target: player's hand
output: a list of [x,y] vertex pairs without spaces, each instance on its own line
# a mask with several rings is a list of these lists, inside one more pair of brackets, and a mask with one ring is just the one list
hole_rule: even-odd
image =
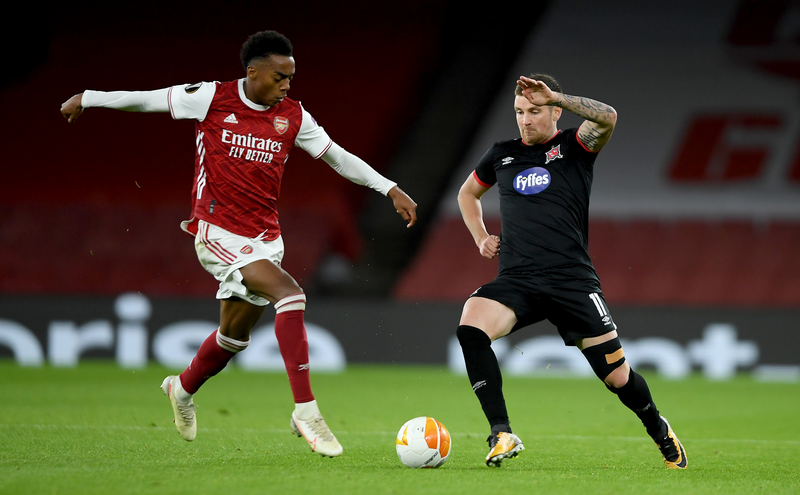
[[480,254],[485,258],[492,259],[498,255],[500,244],[500,238],[495,235],[490,235],[481,242],[479,246]]
[[522,95],[532,104],[540,106],[549,105],[556,101],[555,95],[546,84],[541,81],[534,80],[521,75],[516,84],[522,89]]
[[398,214],[400,214],[403,219],[408,222],[407,227],[408,229],[416,223],[417,219],[416,211],[417,205],[407,194],[395,185],[389,192],[388,195],[392,200]]
[[61,105],[61,112],[63,116],[67,119],[68,123],[73,123],[83,112],[83,107],[81,106],[82,100],[82,93],[75,95]]

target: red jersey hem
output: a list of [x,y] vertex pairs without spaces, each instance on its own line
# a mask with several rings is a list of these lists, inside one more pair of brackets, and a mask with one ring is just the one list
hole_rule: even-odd
[[473,170],[473,176],[478,183],[482,186],[488,188],[492,187],[491,185],[484,182],[478,177],[476,171]]
[[579,135],[577,132],[575,134],[576,140],[581,147],[586,151],[590,153],[597,153],[600,151],[598,150],[591,150],[586,147],[584,143],[580,140]]

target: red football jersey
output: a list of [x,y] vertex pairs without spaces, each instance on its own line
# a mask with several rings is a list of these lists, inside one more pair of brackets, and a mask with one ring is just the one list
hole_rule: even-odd
[[277,205],[284,168],[289,155],[296,144],[317,159],[331,146],[331,140],[297,101],[286,98],[275,107],[262,107],[245,98],[241,80],[222,83],[201,83],[193,85],[171,87],[169,98],[173,118],[196,118],[196,138],[195,182],[193,188],[193,218],[181,225],[190,234],[197,233],[197,220],[203,220],[236,234],[251,238],[274,241],[280,234]]

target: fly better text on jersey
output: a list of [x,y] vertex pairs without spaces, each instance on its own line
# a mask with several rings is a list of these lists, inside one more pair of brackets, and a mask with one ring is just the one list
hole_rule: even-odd
[[269,139],[264,139],[256,137],[251,134],[246,135],[236,134],[228,130],[222,129],[222,143],[232,144],[228,155],[236,158],[243,157],[249,161],[257,161],[265,163],[271,163],[274,157],[273,153],[280,153],[282,146],[282,142]]

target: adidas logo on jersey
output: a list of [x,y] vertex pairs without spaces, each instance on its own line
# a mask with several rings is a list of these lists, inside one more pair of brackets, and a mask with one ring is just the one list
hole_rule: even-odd
[[228,123],[237,124],[238,124],[238,121],[233,113],[232,112],[229,116],[224,119],[224,122]]

